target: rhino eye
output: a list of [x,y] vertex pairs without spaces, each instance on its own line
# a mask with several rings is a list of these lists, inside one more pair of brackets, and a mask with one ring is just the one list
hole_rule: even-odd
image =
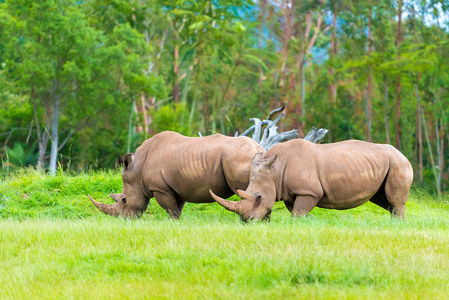
[[126,198],[122,197],[124,198],[121,199],[122,203],[126,205],[127,201],[126,202]]
[[261,194],[260,196],[259,194],[256,198],[256,201],[260,202],[262,198]]

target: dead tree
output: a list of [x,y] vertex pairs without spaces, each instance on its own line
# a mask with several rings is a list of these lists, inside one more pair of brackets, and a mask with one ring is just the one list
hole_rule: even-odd
[[[298,130],[295,129],[287,132],[279,133],[276,124],[285,114],[281,112],[285,109],[286,103],[283,103],[283,106],[272,111],[270,113],[267,119],[262,121],[257,118],[251,118],[250,120],[256,123],[240,135],[236,132],[235,136],[249,136],[252,132],[252,139],[258,143],[266,150],[268,150],[276,144],[279,143],[294,139],[299,138]],[[310,141],[314,143],[320,143],[329,130],[322,128],[318,130],[313,126],[311,130],[307,134],[303,139]],[[265,126],[267,127],[265,128],[262,134],[262,127]],[[278,116],[273,120],[273,119],[277,114]]]
[[[279,133],[276,125],[279,120],[285,116],[283,112],[287,103],[284,102],[282,106],[270,112],[268,118],[262,121],[258,118],[252,118],[249,120],[256,123],[240,135],[237,130],[234,137],[245,136],[249,136],[252,132],[252,139],[262,146],[267,151],[276,144],[295,139],[300,137],[297,128],[287,132]],[[312,128],[303,139],[316,143],[320,143],[329,130],[322,128],[317,130],[313,125]],[[201,138],[202,136],[201,132],[197,133]],[[262,127],[266,126],[266,128],[262,132]],[[277,117],[273,120],[276,115]]]

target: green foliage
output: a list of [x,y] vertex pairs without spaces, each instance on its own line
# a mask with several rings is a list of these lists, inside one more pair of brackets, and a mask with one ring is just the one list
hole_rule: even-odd
[[[269,111],[287,101],[287,113],[281,124],[281,130],[299,129],[305,133],[312,125],[330,129],[325,142],[333,142],[351,138],[367,140],[369,129],[368,81],[372,82],[370,135],[373,142],[393,144],[407,156],[416,170],[416,184],[446,190],[449,183],[448,105],[449,65],[447,28],[436,15],[448,14],[448,6],[440,1],[406,2],[403,8],[401,32],[398,37],[398,1],[357,2],[339,1],[302,1],[289,5],[276,5],[269,1],[228,0],[224,1],[104,1],[37,1],[9,0],[0,2],[0,138],[5,146],[0,152],[0,158],[6,160],[6,149],[13,149],[17,142],[35,161],[40,150],[46,162],[51,142],[40,147],[38,130],[42,138],[50,131],[54,99],[60,95],[59,142],[69,138],[59,153],[58,160],[62,167],[76,169],[113,167],[122,153],[133,150],[145,139],[163,130],[174,130],[187,135],[221,133],[230,135],[248,129],[252,117],[264,118]],[[424,173],[431,169],[435,178],[429,179]],[[396,135],[401,131],[401,141],[396,145]],[[420,104],[423,114],[416,112]],[[335,15],[335,27],[331,24]]]
[[16,167],[22,167],[28,165],[32,163],[36,160],[36,155],[34,151],[34,147],[33,147],[26,152],[25,152],[24,148],[21,144],[17,143],[14,143],[14,148],[10,149],[7,146],[5,150],[7,159],[9,164]]
[[192,131],[191,124],[189,124],[189,112],[186,106],[186,103],[178,103],[175,105],[165,105],[158,109],[157,111],[153,112],[153,121],[152,125],[155,132],[159,132],[167,130],[174,131],[182,134],[189,135]]
[[88,193],[95,197],[101,198],[112,192],[120,192],[122,183],[119,171],[103,171],[79,174],[80,175],[59,173],[57,176],[50,176],[31,169],[20,169],[9,175],[5,174],[2,183],[0,190],[0,199],[2,199],[0,213],[0,217],[7,218],[17,218],[21,219],[31,217],[55,217],[72,219],[90,216],[94,212],[89,201],[85,201]]

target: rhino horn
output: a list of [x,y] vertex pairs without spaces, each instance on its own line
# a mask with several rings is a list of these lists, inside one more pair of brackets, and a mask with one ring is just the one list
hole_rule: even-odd
[[116,202],[118,202],[120,198],[120,194],[112,193],[109,194],[112,199]]
[[236,213],[239,213],[241,204],[240,202],[230,201],[224,199],[216,195],[211,191],[213,190],[209,190],[209,191],[211,195],[214,199],[217,202],[226,209]]
[[119,214],[117,210],[116,204],[105,204],[95,201],[89,194],[88,196],[93,204],[101,211],[108,215],[114,216],[118,216]]
[[239,198],[245,199],[250,198],[250,195],[245,191],[241,190],[237,190],[237,194],[241,197]]

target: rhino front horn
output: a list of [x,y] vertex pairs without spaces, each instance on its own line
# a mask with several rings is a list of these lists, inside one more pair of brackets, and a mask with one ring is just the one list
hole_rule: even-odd
[[114,216],[118,216],[119,214],[117,211],[116,204],[105,204],[95,201],[89,194],[88,196],[89,198],[94,205],[101,211],[108,215]]
[[233,201],[226,200],[216,195],[211,191],[213,190],[209,190],[209,191],[211,195],[214,199],[217,202],[226,209],[233,212],[238,213],[240,212],[240,208],[241,204],[242,203]]

